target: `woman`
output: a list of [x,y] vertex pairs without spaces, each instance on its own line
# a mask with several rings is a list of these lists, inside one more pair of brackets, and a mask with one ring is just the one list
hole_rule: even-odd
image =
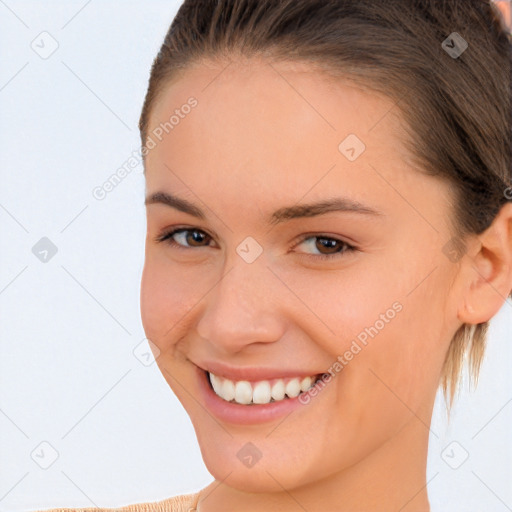
[[437,389],[441,384],[450,404],[454,398],[465,352],[476,380],[488,325],[512,291],[512,219],[509,31],[495,6],[484,0],[393,0],[365,2],[358,0],[185,0],[155,60],[140,121],[145,163],[147,219],[146,257],[141,289],[141,317],[161,372],[192,419],[206,467],[216,480],[198,493],[151,504],[132,505],[119,510],[374,511],[429,512],[426,465],[430,421]]

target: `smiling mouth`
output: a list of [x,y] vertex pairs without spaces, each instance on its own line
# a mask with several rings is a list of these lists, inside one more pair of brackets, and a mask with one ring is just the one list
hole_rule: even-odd
[[305,377],[298,377],[263,380],[252,382],[245,380],[234,381],[223,377],[218,376],[210,372],[205,371],[208,382],[215,394],[225,401],[242,405],[260,405],[287,400],[291,398],[295,398],[303,393],[307,393],[322,378],[322,374],[318,374]]

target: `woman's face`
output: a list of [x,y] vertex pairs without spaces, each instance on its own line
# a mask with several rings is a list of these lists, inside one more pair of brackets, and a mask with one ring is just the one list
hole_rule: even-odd
[[[189,69],[162,93],[152,112],[146,165],[147,193],[147,241],[141,293],[142,320],[147,337],[154,343],[159,368],[192,419],[206,466],[215,477],[243,490],[257,491],[289,489],[331,476],[359,462],[376,471],[394,457],[407,461],[425,457],[431,411],[447,346],[458,325],[457,273],[449,225],[452,205],[448,185],[414,170],[403,145],[403,133],[395,104],[390,99],[327,78],[304,65],[253,61],[202,65]],[[259,386],[258,396],[265,402],[270,388],[279,397],[279,377],[285,386],[292,378],[327,373],[331,377],[317,383],[315,391],[263,405],[234,404],[216,396],[207,383],[206,368],[233,381],[270,381]],[[187,213],[169,195],[193,206]],[[245,389],[243,383],[235,388],[240,402]],[[224,392],[234,389],[229,381],[222,384]],[[321,208],[331,201],[339,209]]]

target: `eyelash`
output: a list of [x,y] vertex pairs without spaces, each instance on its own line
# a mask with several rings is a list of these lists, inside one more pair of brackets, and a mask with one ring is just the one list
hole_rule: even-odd
[[[336,259],[341,257],[348,253],[352,253],[358,250],[356,247],[342,240],[318,234],[313,235],[309,234],[302,237],[294,246],[299,245],[307,240],[316,238],[326,240],[338,242],[343,245],[344,249],[336,253],[328,254],[300,254],[301,256],[307,258],[311,257],[324,260]],[[201,230],[192,228],[178,228],[168,232],[164,232],[156,237],[155,240],[158,243],[166,242],[169,245],[176,248],[186,250],[194,248],[192,247],[185,247],[179,244],[172,238],[175,234],[185,232],[199,232],[211,238],[208,234]]]

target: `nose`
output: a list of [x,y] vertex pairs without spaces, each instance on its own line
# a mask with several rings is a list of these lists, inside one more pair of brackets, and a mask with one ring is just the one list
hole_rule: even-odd
[[[266,265],[265,260],[261,259],[249,264],[242,260],[232,262],[215,286],[205,298],[206,303],[196,327],[199,336],[213,345],[215,349],[226,354],[232,354],[242,351],[246,346],[256,343],[267,343],[274,342],[282,338],[284,330],[283,314],[278,305],[279,281]],[[239,257],[235,254],[235,260]]]

